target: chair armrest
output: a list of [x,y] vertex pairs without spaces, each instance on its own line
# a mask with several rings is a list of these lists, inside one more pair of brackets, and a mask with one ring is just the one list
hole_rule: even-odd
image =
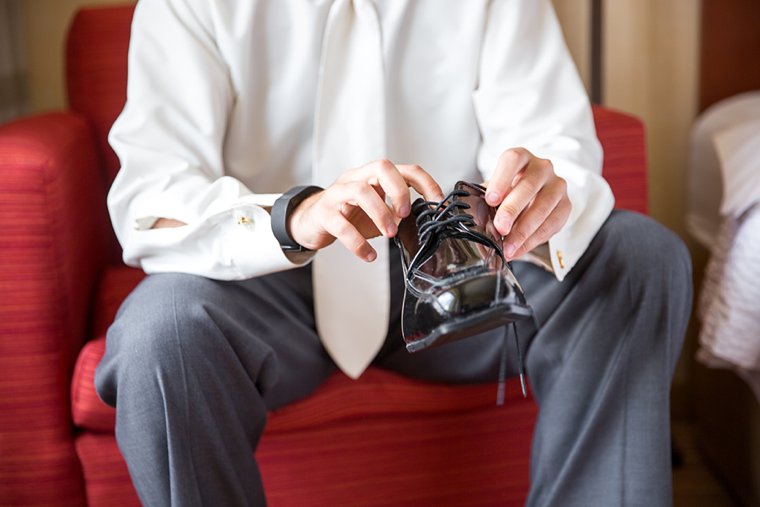
[[82,502],[81,472],[74,453],[68,389],[74,361],[85,340],[92,294],[105,260],[107,229],[104,185],[90,127],[82,117],[68,113],[56,113],[29,118],[0,126],[0,302],[0,442],[2,460],[0,504],[74,504]]

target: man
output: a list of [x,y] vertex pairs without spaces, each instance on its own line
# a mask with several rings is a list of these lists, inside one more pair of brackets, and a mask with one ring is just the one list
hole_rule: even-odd
[[[655,222],[631,213],[613,212],[611,190],[600,176],[601,155],[588,103],[548,0],[258,0],[142,0],[137,6],[132,35],[127,103],[109,138],[123,165],[109,195],[109,210],[127,262],[151,274],[125,302],[108,334],[107,352],[95,375],[99,396],[117,408],[116,437],[142,501],[148,505],[264,505],[264,496],[252,452],[264,427],[266,411],[305,397],[338,367],[357,378],[370,362],[418,378],[454,382],[492,381],[497,375],[501,330],[409,356],[402,346],[399,321],[403,283],[396,255],[387,244],[410,209],[409,188],[436,201],[458,180],[487,181],[486,202],[498,208],[495,222],[507,259],[526,259],[515,268],[535,315],[521,336],[527,346],[527,370],[540,411],[533,443],[529,505],[666,505],[670,503],[668,390],[690,307],[690,265],[683,244]],[[279,195],[293,187],[312,183],[325,188],[291,202],[282,225],[270,213]],[[299,251],[288,250],[273,234],[279,226]]]

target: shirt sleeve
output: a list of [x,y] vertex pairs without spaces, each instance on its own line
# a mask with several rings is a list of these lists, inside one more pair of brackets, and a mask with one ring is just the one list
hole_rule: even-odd
[[551,160],[556,174],[566,180],[572,210],[566,225],[547,242],[550,265],[558,280],[562,280],[582,255],[612,210],[614,199],[608,184],[601,176],[602,150],[596,135],[591,108],[584,88],[568,51],[557,19],[549,0],[495,0],[490,4],[481,55],[478,86],[474,94],[474,104],[482,138],[478,156],[478,166],[485,179],[489,178],[501,153],[506,149],[521,146],[540,157]]
[[[238,180],[225,175],[223,148],[227,120],[235,100],[229,69],[215,44],[212,27],[207,25],[209,3],[205,0],[143,0],[136,5],[129,54],[129,71],[126,106],[110,131],[109,141],[120,159],[121,167],[108,195],[108,207],[116,234],[123,248],[124,261],[149,273],[180,272],[227,280],[244,279],[299,266],[283,253],[271,230],[270,215],[265,208],[272,205],[277,195],[254,193]],[[151,228],[158,218],[176,219],[188,225],[175,228]]]

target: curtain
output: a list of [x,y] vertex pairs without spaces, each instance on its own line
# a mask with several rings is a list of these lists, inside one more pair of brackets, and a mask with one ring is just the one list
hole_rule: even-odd
[[0,0],[0,123],[4,122],[20,115],[25,111],[25,73],[22,43],[22,29],[21,6],[23,0]]

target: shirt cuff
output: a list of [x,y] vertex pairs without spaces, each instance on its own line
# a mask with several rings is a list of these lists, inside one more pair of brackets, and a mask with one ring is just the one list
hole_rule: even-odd
[[555,172],[567,182],[568,196],[572,205],[570,216],[564,227],[548,241],[548,253],[551,266],[557,280],[562,281],[582,256],[597,233],[609,216],[614,206],[614,197],[608,184],[600,175],[581,168],[571,162],[553,160]]
[[[125,242],[124,257],[126,264],[141,267],[146,273],[177,272],[192,274],[220,280],[241,280],[303,266],[312,260],[313,253],[290,257],[284,253],[271,228],[271,217],[264,207],[272,204],[279,194],[250,194],[239,199],[226,209],[179,227],[148,229],[137,227],[129,232],[130,238]],[[144,226],[150,222],[149,217],[136,220]]]

